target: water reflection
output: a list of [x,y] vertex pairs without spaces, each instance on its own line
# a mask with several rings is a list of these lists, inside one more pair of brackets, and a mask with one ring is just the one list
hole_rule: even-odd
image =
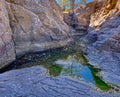
[[73,78],[80,79],[82,78],[83,79],[86,81],[94,84],[94,82],[93,78],[92,73],[89,67],[81,64],[79,61],[74,58],[74,56],[67,56],[69,57],[65,60],[60,59],[55,62],[57,64],[63,67],[63,69],[60,74],[60,75],[67,76],[72,76]]
[[70,76],[74,78],[74,79],[83,80],[94,85],[99,88],[103,90],[107,90],[111,89],[111,86],[107,84],[102,80],[100,78],[97,74],[100,70],[91,66],[86,59],[83,54],[77,51],[72,50],[68,51],[70,50],[66,51],[57,49],[55,50],[48,50],[44,52],[36,53],[32,54],[28,54],[18,59],[12,63],[7,67],[1,71],[1,73],[9,70],[16,69],[24,68],[33,66],[40,65],[47,69],[49,73],[50,76],[55,76],[53,77],[60,76]]
[[111,86],[107,84],[98,77],[97,74],[100,70],[91,66],[83,55],[84,54],[78,53],[72,53],[74,54],[70,54],[66,57],[61,57],[55,61],[55,64],[60,66],[64,69],[62,69],[59,75],[66,76],[70,76],[74,78],[79,80],[83,80],[89,83],[91,83],[98,87],[99,88],[103,90],[107,90],[111,89]]

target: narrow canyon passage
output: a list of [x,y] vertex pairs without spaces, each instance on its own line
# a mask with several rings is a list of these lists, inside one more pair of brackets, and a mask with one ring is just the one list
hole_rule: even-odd
[[[94,67],[90,64],[88,62],[84,54],[81,50],[82,47],[78,49],[74,48],[78,48],[78,45],[75,45],[76,43],[72,43],[72,45],[71,44],[62,48],[46,50],[46,51],[39,52],[33,53],[29,53],[19,58],[0,71],[0,72],[4,74],[5,75],[0,75],[1,78],[0,83],[1,88],[0,91],[3,93],[0,93],[4,96],[6,92],[10,96],[10,94],[3,90],[5,89],[9,89],[12,93],[11,95],[16,95],[20,92],[19,96],[20,95],[24,95],[26,97],[37,95],[40,95],[34,97],[47,97],[49,94],[49,97],[56,97],[56,95],[59,97],[59,96],[66,97],[84,97],[95,96],[100,97],[101,93],[104,97],[113,97],[111,96],[119,97],[119,92],[117,87],[109,83],[107,83],[100,78],[98,74],[98,73],[102,71],[98,68]],[[13,87],[8,87],[10,82],[10,86],[14,85],[13,86]],[[21,75],[22,79],[18,79]],[[15,86],[16,86],[16,90],[14,90]],[[82,43],[78,42],[77,43],[81,44]],[[24,88],[25,90],[27,92],[24,92]],[[10,76],[11,74],[12,72],[12,76]],[[31,88],[26,88],[29,87]],[[31,93],[29,92],[32,91]]]
[[[60,76],[73,77],[71,78],[75,79],[82,81],[86,81],[85,82],[90,84],[104,91],[108,91],[113,88],[113,87],[107,84],[101,79],[97,75],[98,72],[99,74],[100,69],[98,69],[89,64],[83,53],[79,50],[80,51],[69,49],[69,47],[63,47],[65,48],[53,49],[42,52],[27,54],[20,58],[19,58],[10,64],[5,68],[0,71],[2,73],[12,70],[13,70],[31,67],[34,66],[38,66],[38,65],[47,69],[48,73],[48,76],[55,77]],[[71,46],[73,46],[72,44]],[[75,45],[74,46],[75,48]]]
[[0,97],[120,97],[120,0],[0,0]]

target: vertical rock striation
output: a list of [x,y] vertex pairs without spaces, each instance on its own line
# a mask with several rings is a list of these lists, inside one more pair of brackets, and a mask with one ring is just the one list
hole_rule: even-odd
[[102,69],[103,71],[101,74],[102,78],[106,81],[113,84],[118,85],[118,84],[120,81],[120,46],[120,0],[105,0],[101,10],[98,11],[91,16],[90,27],[89,26],[89,31],[87,35],[84,40],[89,43],[89,44],[86,49],[87,53],[87,57],[89,61],[91,64],[92,65],[96,66]]
[[6,8],[5,1],[4,0],[0,0],[0,68],[5,66],[5,65],[9,63],[15,59],[14,44],[13,43],[12,36],[11,27],[10,29],[8,14]]
[[25,54],[27,52],[32,52],[41,51],[52,48],[56,48],[64,46],[70,41],[69,34],[69,27],[65,24],[63,20],[63,16],[62,12],[60,8],[55,1],[56,0],[1,0],[0,3],[0,68],[4,66],[9,63],[15,59],[15,56],[17,56]]

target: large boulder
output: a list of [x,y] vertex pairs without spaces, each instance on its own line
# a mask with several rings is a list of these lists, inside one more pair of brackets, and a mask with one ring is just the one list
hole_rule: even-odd
[[14,44],[12,38],[12,34],[11,29],[9,25],[8,13],[7,12],[5,2],[4,0],[0,0],[0,68],[4,67],[4,66],[14,60],[15,58]]
[[78,24],[76,28],[76,29],[83,30],[87,30],[89,26],[90,16],[91,14],[95,12],[95,8],[96,2],[92,2],[85,5],[80,6],[82,7],[76,9],[75,12],[78,22]]
[[96,42],[92,44],[97,48],[100,49],[107,51],[111,52],[109,51],[120,53],[120,13],[118,14],[114,17],[112,19],[108,20],[102,25],[100,30],[96,33],[98,33],[98,38]]
[[13,37],[15,42],[15,46],[16,54],[19,55],[29,52],[40,51],[52,48],[64,46],[70,41],[68,33],[69,33],[69,29],[67,25],[63,22],[63,16],[61,11],[55,0],[16,0],[6,0],[7,7],[12,31],[13,31]]

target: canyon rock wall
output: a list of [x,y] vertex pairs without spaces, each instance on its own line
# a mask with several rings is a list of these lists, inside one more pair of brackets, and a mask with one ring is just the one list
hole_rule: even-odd
[[5,2],[4,0],[0,0],[0,67],[3,67],[4,65],[9,63],[15,59],[15,55],[14,46],[12,38],[12,33],[9,23],[8,13],[7,12]]
[[63,20],[63,16],[62,12],[60,8],[55,1],[56,0],[1,0],[0,3],[0,33],[1,31],[0,38],[0,68],[5,66],[7,64],[15,60],[15,57],[18,56],[22,55],[28,52],[32,52],[41,51],[52,48],[56,48],[64,46],[70,41],[69,34],[69,27],[65,24]]
[[101,7],[102,9],[98,11],[93,14],[92,15],[90,21],[91,19],[90,23],[90,27],[93,28],[97,28],[99,31],[100,26],[103,25],[104,22],[109,19],[115,16],[119,11],[119,0],[105,0],[103,6]]
[[93,42],[93,45],[99,49],[105,50],[107,51],[120,52],[120,41],[119,43],[120,35],[120,9],[119,4],[120,6],[120,0],[107,0],[103,2],[105,3],[104,4],[101,10],[95,13],[91,16],[90,27],[89,26],[89,31],[87,39],[91,39],[95,40],[90,42]]
[[77,29],[82,30],[86,30],[86,32],[89,26],[90,18],[91,14],[95,12],[96,6],[96,2],[92,2],[90,3],[89,3],[80,7],[81,8],[77,8],[75,11],[76,17],[78,21],[77,20],[78,23],[76,29],[77,31]]
[[103,4],[103,0],[96,0],[98,1],[94,1],[87,4],[81,6],[75,9],[73,13],[64,13],[64,21],[69,25],[73,27],[77,32],[86,31],[86,33],[88,28],[89,28],[91,13],[92,14],[101,9],[103,7],[101,7]]
[[23,54],[27,52],[41,51],[44,50],[51,48],[60,47],[64,46],[69,42],[69,38],[68,35],[69,29],[67,25],[63,22],[63,16],[61,11],[55,0],[16,0],[6,0],[7,7],[10,21],[11,27],[13,33],[13,37],[15,42],[15,46],[16,54],[19,55]]
[[101,10],[97,11],[96,13],[92,14],[90,22],[90,26],[88,32],[88,33],[84,39],[84,40],[87,44],[86,50],[87,54],[86,56],[89,61],[90,64],[95,66],[103,70],[102,74],[101,72],[100,74],[101,78],[102,78],[107,82],[112,83],[116,85],[120,82],[120,77],[119,79],[120,73],[120,0],[105,0]]

